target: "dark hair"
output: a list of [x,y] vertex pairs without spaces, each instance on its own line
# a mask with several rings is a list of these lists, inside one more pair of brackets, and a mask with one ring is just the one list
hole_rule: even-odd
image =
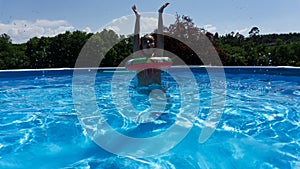
[[155,44],[155,46],[156,48],[156,44],[157,42],[155,37],[157,37],[152,34],[145,34],[145,35],[141,37],[140,49],[143,49],[143,45],[142,47],[143,43],[144,40],[149,38],[153,39],[153,40]]

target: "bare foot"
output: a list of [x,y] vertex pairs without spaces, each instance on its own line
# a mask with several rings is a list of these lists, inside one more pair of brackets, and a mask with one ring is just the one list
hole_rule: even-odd
[[162,5],[158,11],[158,12],[163,13],[164,8],[165,8],[171,3],[167,2],[163,5]]
[[133,5],[132,8],[133,12],[134,10],[135,15],[140,16],[140,14],[137,9],[135,5]]

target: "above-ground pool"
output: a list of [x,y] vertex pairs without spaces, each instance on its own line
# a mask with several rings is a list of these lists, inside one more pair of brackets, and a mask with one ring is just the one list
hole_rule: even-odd
[[[134,77],[134,72],[128,72],[123,69],[81,69],[76,73],[78,83],[74,84],[74,69],[32,70],[0,71],[0,169],[31,168],[134,168],[238,168],[300,168],[300,69],[296,68],[270,67],[228,67],[224,69],[217,67],[191,67],[192,76],[181,67],[173,67],[168,71],[162,73],[162,85],[153,85],[149,87],[136,87],[135,78],[129,78],[127,82],[112,78],[116,76]],[[92,134],[104,135],[112,132],[119,133],[127,138],[133,138],[137,140],[146,140],[150,138],[160,138],[157,142],[145,143],[142,148],[128,141],[118,140],[119,137],[103,137],[99,138]],[[203,141],[199,141],[203,129],[208,126],[213,128]],[[132,149],[140,154],[147,150],[151,153],[143,157],[128,153]],[[183,131],[187,131],[182,138],[174,141],[172,136]],[[175,125],[181,126],[182,131],[175,130],[170,135],[165,134]],[[92,71],[96,72],[93,83],[85,81]],[[97,111],[93,110],[89,103],[96,103]],[[130,109],[143,113],[139,114],[127,113]],[[82,102],[78,98],[90,96]],[[180,84],[176,78],[182,79]],[[220,107],[214,107],[218,102]],[[125,88],[117,85],[124,84]],[[196,108],[196,112],[189,112]],[[112,149],[106,148],[108,144]],[[223,78],[211,78],[223,76]],[[181,91],[184,87],[186,92]],[[190,113],[192,116],[184,115]]]

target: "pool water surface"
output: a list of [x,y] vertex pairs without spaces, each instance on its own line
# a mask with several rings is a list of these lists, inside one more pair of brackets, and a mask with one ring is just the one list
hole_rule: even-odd
[[[133,74],[122,69],[99,69],[95,77],[95,83],[87,87],[84,81],[90,69],[82,69],[82,74],[78,75],[82,80],[82,91],[74,94],[73,69],[39,70],[9,71],[0,71],[0,168],[6,169],[27,168],[138,168],[268,168],[300,168],[300,69],[271,67],[259,68],[225,68],[225,81],[211,81],[204,67],[192,67],[193,78],[179,68],[170,68],[176,70],[174,75],[164,72],[161,86],[135,87],[135,79],[129,79],[129,83],[120,81],[113,82],[120,84],[124,83],[128,84],[128,89],[124,89],[119,86],[113,86],[112,79],[114,75],[127,76]],[[191,109],[189,104],[181,102],[185,94],[194,97],[196,93],[181,93],[180,86],[196,89],[199,106],[194,119],[186,119],[192,124],[186,136],[167,151],[152,156],[138,157],[130,155],[117,155],[98,145],[88,132],[89,130],[107,134],[113,130],[129,137],[141,139],[154,137],[165,134],[168,129],[178,122],[179,114]],[[226,90],[225,96],[224,105],[221,114],[220,121],[216,123],[216,130],[203,142],[199,142],[199,136],[212,109],[212,97],[218,98],[219,93],[214,93],[211,87],[213,82]],[[74,95],[86,95],[86,88],[95,91],[95,98],[89,101],[96,103],[102,116],[91,117],[99,112],[85,116],[78,115],[78,103],[74,102]],[[128,110],[130,105],[136,110],[143,113],[132,116],[122,113]],[[161,144],[166,145],[174,144],[171,139],[161,139]],[[173,75],[185,80],[186,84],[178,83]],[[147,114],[154,104],[158,107],[154,112]],[[144,145],[151,149],[158,149],[159,145]],[[100,128],[105,121],[112,128]],[[116,141],[112,137],[104,141],[110,143]],[[195,79],[196,84],[189,83],[191,78]],[[152,102],[151,98],[156,98],[159,102]],[[113,98],[119,97],[118,104]],[[121,98],[129,96],[129,101]],[[125,145],[119,145],[120,149]],[[83,106],[89,112],[88,108]]]

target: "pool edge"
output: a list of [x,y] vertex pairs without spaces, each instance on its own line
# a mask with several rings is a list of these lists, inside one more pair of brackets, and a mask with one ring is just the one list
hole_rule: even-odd
[[[204,72],[208,69],[212,69],[219,70],[222,72],[234,74],[264,74],[287,75],[291,75],[300,76],[300,67],[284,66],[211,66],[197,65],[193,66],[193,65],[188,67],[193,70],[199,70]],[[13,77],[34,76],[55,75],[72,74],[74,70],[82,70],[83,73],[86,72],[93,70],[95,71],[96,70],[100,72],[109,71],[112,73],[116,70],[120,70],[120,72],[124,73],[124,69],[126,71],[125,67],[101,67],[97,68],[93,67],[87,68],[89,67],[85,68],[57,68],[35,69],[16,69],[4,70],[0,70],[0,78],[6,77]],[[186,68],[186,66],[172,66],[171,69],[177,69]]]

